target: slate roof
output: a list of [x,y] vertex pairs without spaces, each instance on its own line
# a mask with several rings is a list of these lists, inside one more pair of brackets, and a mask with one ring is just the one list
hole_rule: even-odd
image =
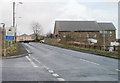
[[113,24],[111,23],[106,24],[105,22],[105,24],[101,23],[98,24],[96,21],[56,21],[55,24],[55,29],[57,29],[59,31],[94,31],[107,30],[115,30],[115,28]]
[[22,34],[21,36],[20,34],[20,37],[25,36],[30,36],[26,34]]
[[34,32],[33,34],[28,35],[34,37],[35,36]]
[[98,23],[99,26],[105,30],[116,30],[115,26],[111,23]]

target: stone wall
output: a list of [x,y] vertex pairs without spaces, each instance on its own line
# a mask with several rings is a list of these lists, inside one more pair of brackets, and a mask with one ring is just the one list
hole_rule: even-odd
[[62,41],[67,41],[65,42],[70,41],[74,41],[79,42],[83,44],[89,44],[88,39],[90,39],[90,38],[98,40],[98,41],[96,45],[104,45],[105,43],[106,46],[111,44],[109,43],[112,42],[116,40],[116,36],[115,31],[107,31],[107,33],[105,34],[100,33],[99,31],[82,31],[76,32],[70,31],[72,32],[59,32],[59,36]]

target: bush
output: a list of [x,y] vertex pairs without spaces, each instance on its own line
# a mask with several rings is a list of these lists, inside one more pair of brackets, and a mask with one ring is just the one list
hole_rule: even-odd
[[6,56],[14,55],[18,50],[19,48],[17,43],[12,45],[14,45],[14,47],[7,46],[6,51]]

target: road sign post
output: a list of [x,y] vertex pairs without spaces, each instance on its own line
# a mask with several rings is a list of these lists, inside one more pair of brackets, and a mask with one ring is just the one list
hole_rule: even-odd
[[15,27],[9,27],[11,28],[7,28],[6,31],[6,41],[15,41]]
[[[8,46],[11,47],[13,42],[14,40],[15,42],[15,28],[13,27],[8,27],[10,28],[6,28],[6,37],[5,38],[8,43]],[[10,42],[10,46],[9,44]]]
[[15,36],[6,36],[6,41],[15,41]]

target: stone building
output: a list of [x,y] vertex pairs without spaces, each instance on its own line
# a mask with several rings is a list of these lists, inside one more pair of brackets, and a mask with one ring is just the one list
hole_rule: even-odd
[[[23,41],[34,41],[36,38],[37,37],[33,34],[29,35],[25,34],[21,34],[23,35],[17,36],[16,40],[18,41],[16,42]],[[44,39],[44,36],[40,36],[39,34],[38,38],[39,40]]]
[[57,21],[55,22],[54,31],[54,36],[61,39],[61,41],[65,41],[64,40],[67,42],[70,41],[79,42],[81,44],[89,44],[91,43],[87,40],[92,39],[98,41],[94,44],[99,45],[110,45],[110,43],[116,40],[116,29],[112,23],[98,23],[95,21]]
[[17,42],[22,41],[30,41],[34,40],[33,36],[25,34],[23,34],[21,35],[16,37],[16,40]]

